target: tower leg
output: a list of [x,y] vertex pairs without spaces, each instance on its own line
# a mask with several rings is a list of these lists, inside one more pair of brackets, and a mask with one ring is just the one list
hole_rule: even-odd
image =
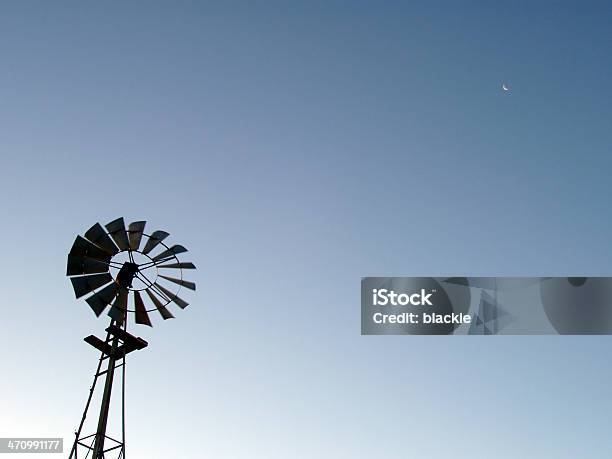
[[118,346],[118,337],[115,336],[112,342],[112,352],[109,359],[101,405],[100,413],[94,446],[93,459],[100,459],[104,458],[104,443],[106,436],[106,430],[110,405],[113,381],[114,377],[116,361],[115,356],[115,352]]
[[[78,428],[75,432],[75,440],[70,454],[69,459],[78,459],[78,452],[79,440],[81,439],[81,435],[82,431],[87,415],[94,393],[96,386],[97,380],[101,370],[104,357],[104,353],[102,353],[99,360],[97,368],[95,372],[94,379],[89,391],[89,394],[83,414]],[[110,333],[107,333],[106,337],[105,342],[109,342]]]

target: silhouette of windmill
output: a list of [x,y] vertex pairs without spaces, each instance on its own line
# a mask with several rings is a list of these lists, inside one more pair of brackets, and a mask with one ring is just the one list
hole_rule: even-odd
[[[183,270],[196,269],[193,263],[180,261],[177,255],[188,251],[181,245],[168,246],[164,242],[169,234],[163,231],[155,231],[149,235],[144,232],[146,221],[132,222],[126,230],[124,218],[119,218],[103,226],[96,222],[83,236],[77,236],[68,256],[67,271],[77,298],[86,297],[85,301],[99,318],[109,306],[110,325],[106,329],[105,340],[92,335],[83,339],[101,353],[98,365],[81,420],[77,430],[69,458],[79,459],[79,452],[84,452],[84,458],[97,459],[115,457],[125,459],[125,376],[126,356],[133,351],[144,349],[148,344],[145,340],[128,333],[128,313],[134,314],[136,323],[151,326],[150,312],[157,311],[165,321],[174,317],[169,308],[172,303],[183,310],[189,304],[177,295],[182,287],[195,290],[195,283],[183,279]],[[107,432],[115,372],[121,368],[121,408],[119,415],[121,422],[121,434],[110,437]],[[81,436],[98,384],[98,380],[104,376],[96,433]]]

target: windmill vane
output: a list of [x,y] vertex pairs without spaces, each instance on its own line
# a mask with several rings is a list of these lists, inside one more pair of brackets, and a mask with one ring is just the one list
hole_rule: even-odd
[[[177,256],[188,251],[181,245],[166,245],[165,241],[169,234],[163,231],[155,231],[149,235],[144,232],[146,221],[131,222],[126,229],[124,218],[117,218],[103,227],[98,222],[85,232],[84,237],[77,236],[68,256],[67,269],[77,299],[89,295],[85,300],[98,317],[110,306],[108,315],[121,324],[128,313],[135,313],[135,323],[152,326],[149,313],[156,310],[164,321],[175,316],[168,310],[171,303],[183,309],[189,304],[178,295],[181,288],[195,290],[195,283],[184,279],[182,271],[196,269],[192,262],[181,262]],[[141,292],[147,293],[144,297]]]

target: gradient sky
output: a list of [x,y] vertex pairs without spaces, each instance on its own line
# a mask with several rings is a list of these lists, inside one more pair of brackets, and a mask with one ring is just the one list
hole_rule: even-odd
[[132,458],[298,459],[609,458],[611,453],[610,337],[457,337],[359,336],[361,276],[435,275],[612,275],[609,265],[612,219],[609,214],[612,131],[612,5],[608,2],[229,2],[24,2],[4,2],[0,8],[0,131],[3,257],[0,269],[4,301],[0,353],[4,376],[0,382],[0,436],[62,436],[69,445],[85,402],[98,354],[81,339],[106,327],[73,292],[65,273],[66,255],[76,235],[98,221],[147,219],[150,229],[163,229],[189,248],[198,290],[176,320],[131,330],[151,343],[128,361],[127,454]]

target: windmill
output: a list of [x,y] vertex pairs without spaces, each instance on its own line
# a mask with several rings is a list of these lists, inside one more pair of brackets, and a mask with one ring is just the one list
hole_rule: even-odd
[[[75,432],[75,439],[69,458],[79,459],[79,452],[85,453],[81,457],[96,459],[115,457],[119,459],[125,459],[125,375],[126,355],[134,351],[144,349],[149,344],[144,340],[127,332],[129,315],[133,313],[136,324],[152,326],[150,312],[156,312],[164,321],[174,317],[171,308],[177,306],[182,310],[189,304],[178,295],[182,287],[195,291],[195,283],[183,279],[183,270],[196,269],[193,263],[180,261],[178,255],[188,251],[181,245],[166,245],[167,232],[157,231],[147,235],[144,221],[131,222],[127,228],[122,217],[103,226],[97,222],[81,236],[77,236],[68,256],[67,272],[77,298],[83,298],[98,318],[106,312],[110,320],[105,340],[92,335],[83,339],[101,353],[87,402],[78,428]],[[107,430],[115,372],[121,368],[121,437],[107,435]],[[104,381],[96,430],[93,434],[83,435],[82,431],[96,391],[97,381],[103,377]]]

